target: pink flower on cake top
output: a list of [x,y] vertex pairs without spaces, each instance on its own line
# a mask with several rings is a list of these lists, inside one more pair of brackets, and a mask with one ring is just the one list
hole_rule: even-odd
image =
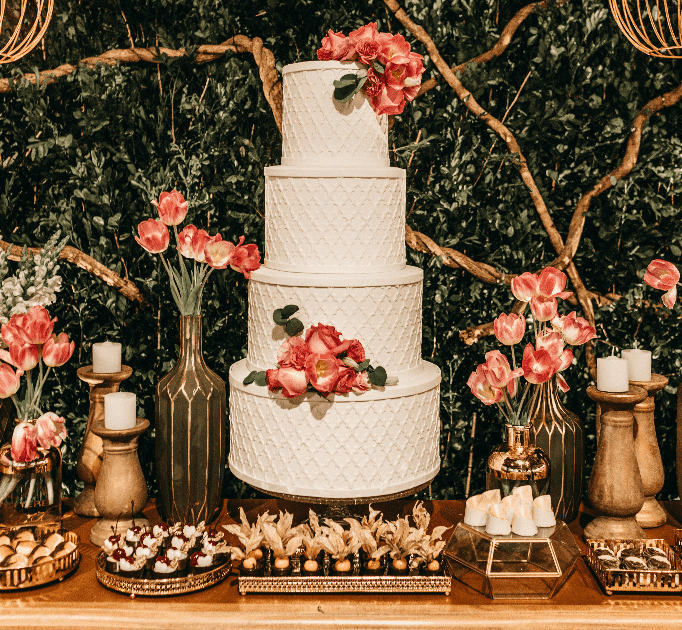
[[334,98],[341,102],[348,102],[360,89],[364,90],[374,111],[378,114],[401,114],[406,102],[413,100],[417,96],[421,83],[421,76],[424,71],[422,55],[411,51],[410,45],[403,36],[377,32],[376,23],[372,22],[350,33],[347,37],[341,32],[335,33],[330,29],[327,36],[323,38],[321,47],[317,52],[318,60],[354,61],[366,65],[368,69],[345,75],[334,83]]
[[357,339],[343,340],[340,332],[330,325],[320,324],[310,327],[304,336],[299,336],[304,330],[303,323],[291,316],[299,310],[294,304],[274,311],[273,318],[275,324],[282,326],[291,337],[285,340],[280,347],[277,357],[277,368],[261,372],[253,371],[243,380],[245,385],[252,383],[263,386],[274,392],[280,390],[284,398],[296,398],[308,391],[313,391],[325,397],[333,393],[338,394],[359,393],[370,390],[372,386],[381,387],[398,383],[397,378],[389,378],[384,367],[372,367],[363,346]]

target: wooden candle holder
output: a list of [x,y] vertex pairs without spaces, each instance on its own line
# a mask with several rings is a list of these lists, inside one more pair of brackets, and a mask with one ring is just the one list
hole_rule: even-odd
[[104,398],[106,394],[119,391],[120,384],[131,376],[133,371],[129,366],[123,365],[121,371],[116,373],[96,373],[92,371],[93,365],[78,368],[77,374],[80,379],[89,384],[90,389],[89,400],[90,404],[87,424],[77,462],[77,474],[84,483],[84,488],[74,501],[73,511],[80,516],[97,517],[99,515],[94,502],[95,486],[101,467],[103,454],[102,439],[91,431],[93,422],[104,422]]
[[110,536],[115,529],[119,533],[124,532],[134,523],[141,526],[150,524],[140,515],[146,505],[148,497],[146,484],[137,453],[139,436],[149,427],[149,420],[138,417],[136,426],[129,429],[115,430],[105,428],[103,421],[94,423],[91,430],[103,440],[103,459],[95,489],[95,505],[102,518],[91,529],[90,539],[93,544],[101,546],[104,540]]
[[584,528],[584,539],[637,539],[647,537],[635,518],[644,503],[644,491],[635,449],[633,408],[648,397],[647,389],[630,385],[628,392],[617,393],[600,391],[593,385],[587,389],[588,396],[607,410],[602,413],[599,444],[588,487],[588,497],[592,506],[601,514]]

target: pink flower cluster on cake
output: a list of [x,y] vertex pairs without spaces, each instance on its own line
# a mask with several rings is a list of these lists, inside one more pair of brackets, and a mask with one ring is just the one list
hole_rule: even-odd
[[[317,52],[318,60],[357,61],[368,66],[366,73],[355,75],[355,83],[351,83],[347,75],[339,82],[335,82],[335,88],[347,87],[344,100],[349,100],[360,88],[364,90],[374,111],[378,114],[401,114],[406,102],[412,100],[417,96],[421,83],[421,76],[424,71],[422,55],[411,51],[410,45],[402,35],[394,35],[390,33],[378,33],[376,22],[372,22],[346,35],[341,32],[335,33],[330,29],[327,36],[323,38],[321,47]],[[335,91],[335,98],[341,100]]]

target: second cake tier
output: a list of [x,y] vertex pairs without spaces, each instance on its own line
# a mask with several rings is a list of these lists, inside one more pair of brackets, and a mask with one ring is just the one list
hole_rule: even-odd
[[421,366],[422,310],[422,293],[423,273],[421,269],[408,266],[399,271],[369,274],[321,274],[280,272],[263,267],[252,274],[248,294],[248,347],[247,364],[251,370],[267,370],[275,367],[280,346],[288,337],[283,326],[273,323],[273,312],[290,304],[298,306],[300,310],[294,315],[307,327],[320,324],[333,326],[346,339],[356,339],[361,342],[373,367],[383,366],[390,376]]

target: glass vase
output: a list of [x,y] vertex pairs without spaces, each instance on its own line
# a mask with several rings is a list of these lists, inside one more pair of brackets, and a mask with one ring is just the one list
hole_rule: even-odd
[[577,518],[583,492],[584,474],[584,427],[582,421],[572,412],[565,407],[559,397],[556,376],[552,376],[547,382],[533,386],[533,391],[529,393],[529,399],[527,409],[528,417],[535,427],[535,442],[549,457],[552,471],[548,494],[550,494],[556,518],[568,523]]
[[157,389],[155,437],[155,452],[159,493],[159,506],[163,518],[170,522],[182,521],[188,523],[210,522],[216,519],[222,506],[221,494],[226,456],[226,409],[227,399],[225,382],[205,364],[202,351],[202,316],[184,316],[180,315],[180,355],[172,370],[159,381]]
[[47,449],[37,448],[37,459],[30,462],[13,462],[11,455],[11,444],[5,444],[0,449],[0,524],[4,527],[16,527],[36,524],[54,526],[56,530],[61,527],[62,458],[61,451],[54,447]]
[[550,464],[549,459],[543,451],[535,445],[533,425],[529,424],[521,426],[513,425],[506,423],[505,428],[506,441],[494,449],[488,458],[486,472],[486,490],[499,489],[503,497],[510,495],[514,489],[523,486],[530,486],[534,497],[546,494],[550,477]]

